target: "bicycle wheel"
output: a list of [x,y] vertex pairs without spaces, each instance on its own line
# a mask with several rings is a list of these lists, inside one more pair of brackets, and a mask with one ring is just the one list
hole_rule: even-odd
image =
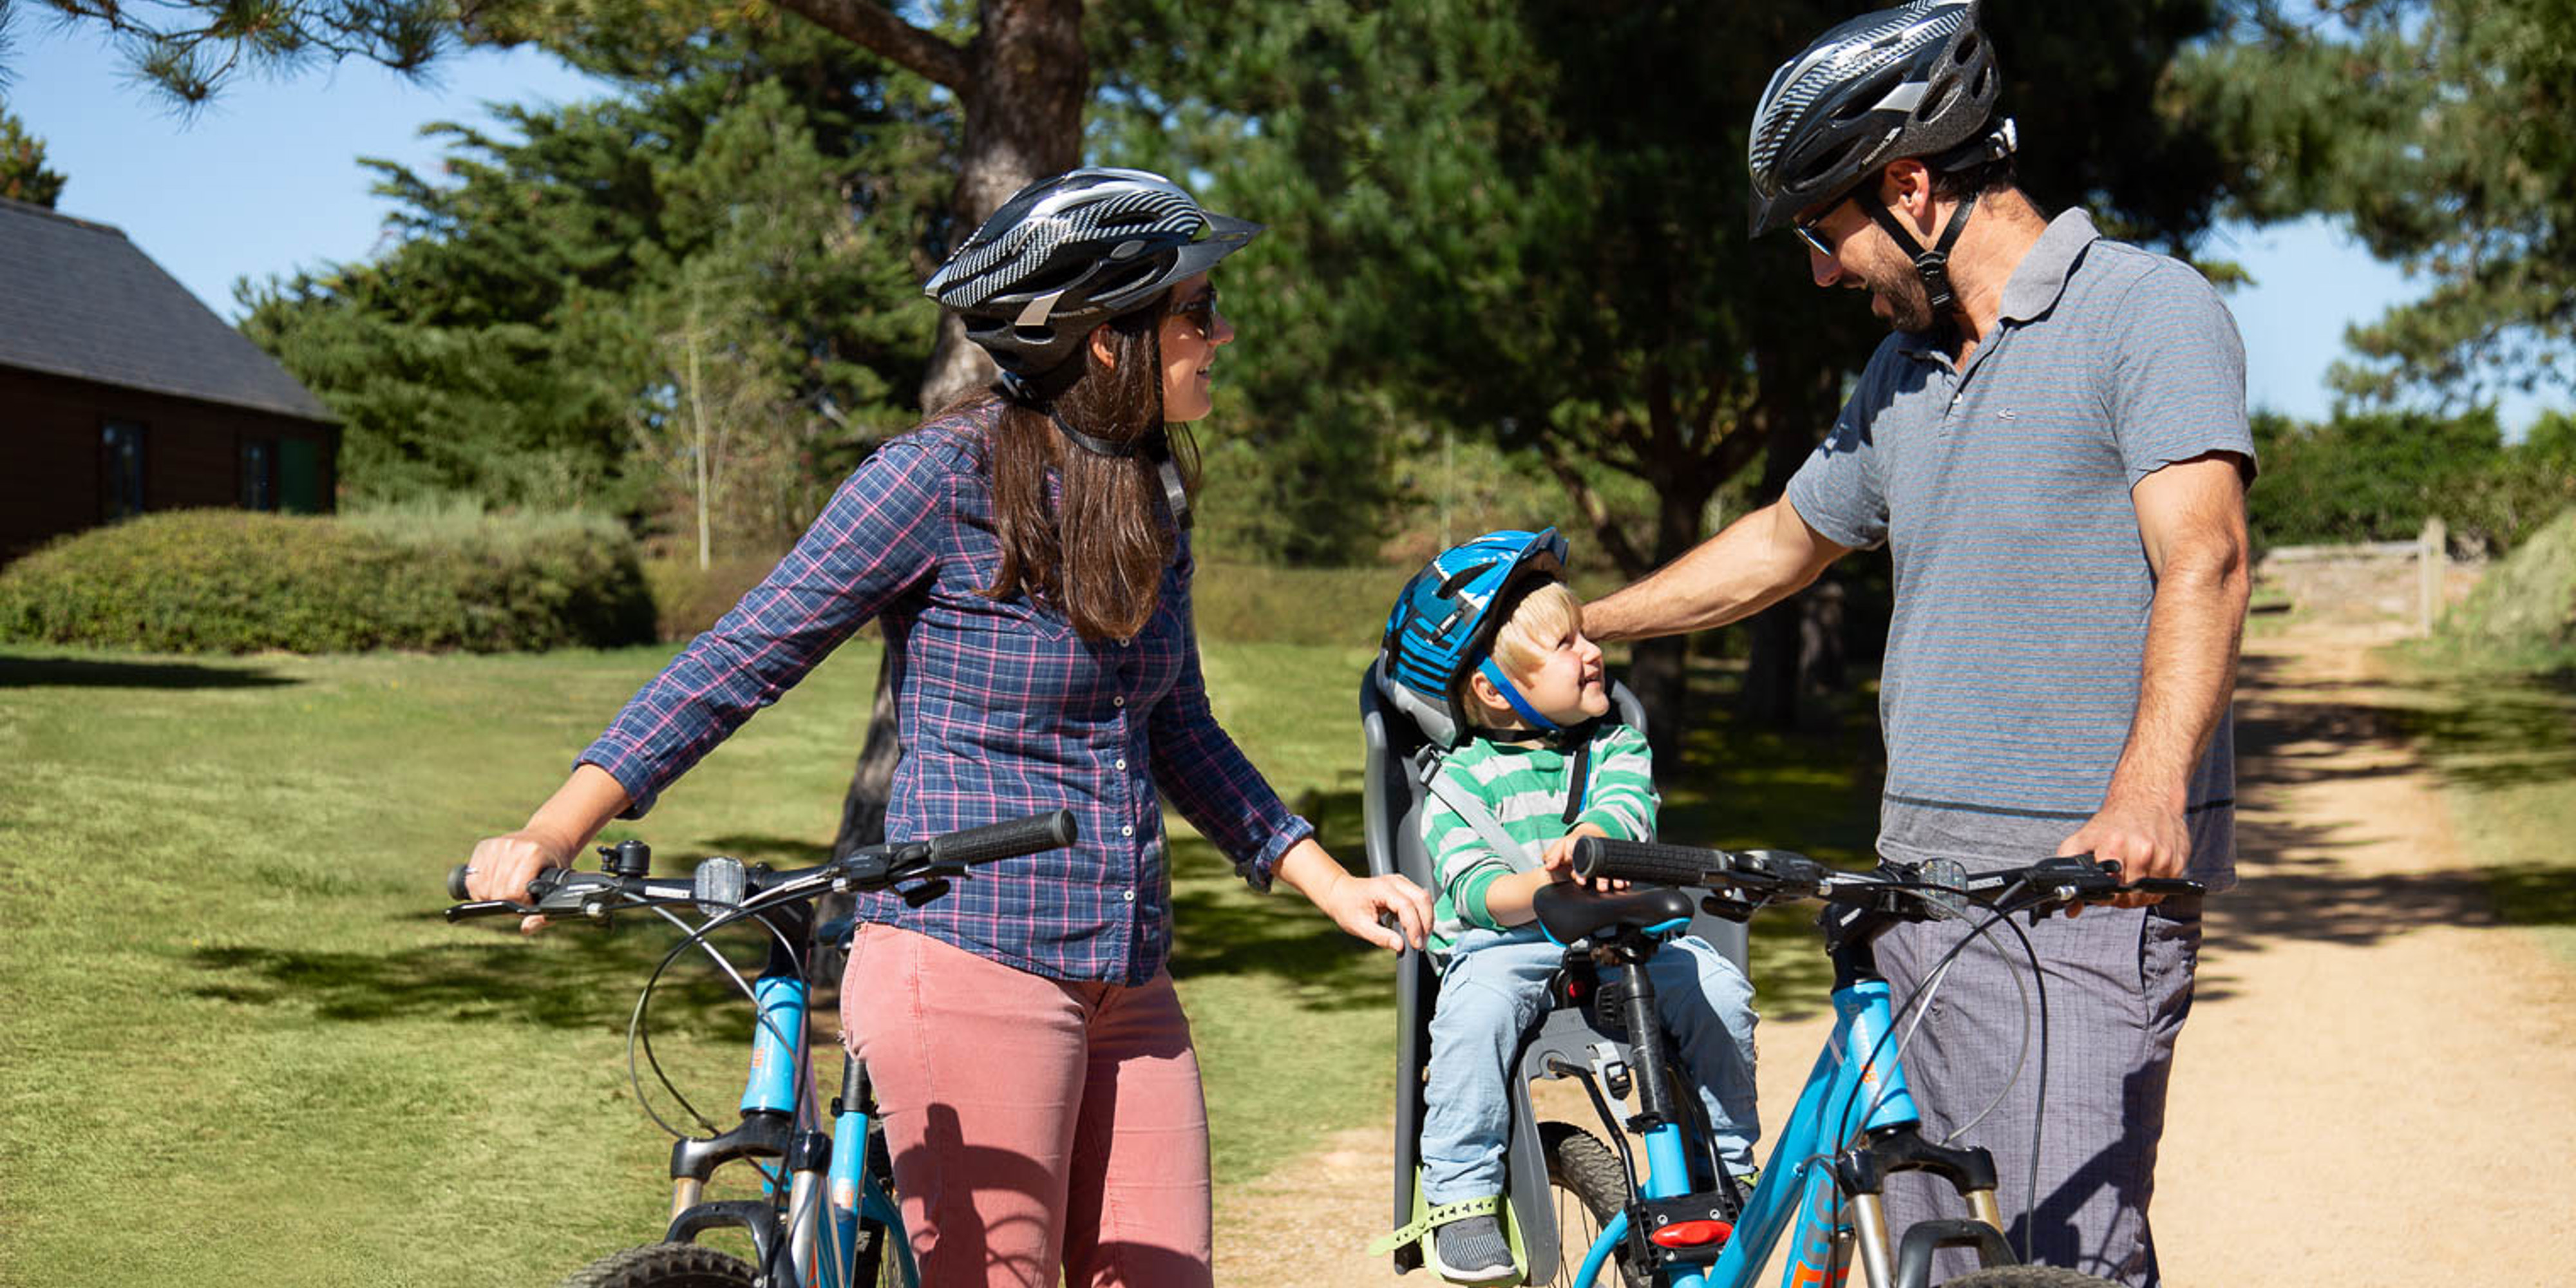
[[2114,1282],[2060,1267],[2020,1265],[1986,1268],[1961,1277],[1944,1281],[1946,1288],[2119,1288]]
[[889,1246],[891,1233],[885,1226],[873,1221],[861,1221],[853,1256],[851,1283],[862,1288],[907,1288],[898,1257]]
[[[1609,1220],[1624,1209],[1630,1198],[1630,1178],[1611,1149],[1592,1134],[1570,1124],[1546,1121],[1538,1124],[1548,1163],[1550,1195],[1558,1235],[1559,1259],[1556,1267],[1530,1267],[1534,1280],[1567,1288],[1591,1288],[1573,1283],[1586,1254]],[[1613,1257],[1618,1283],[1626,1288],[1648,1288],[1647,1275],[1632,1265],[1624,1245]]]
[[714,1249],[686,1243],[663,1243],[624,1250],[602,1258],[565,1279],[563,1288],[751,1288],[755,1280],[753,1268],[738,1258]]

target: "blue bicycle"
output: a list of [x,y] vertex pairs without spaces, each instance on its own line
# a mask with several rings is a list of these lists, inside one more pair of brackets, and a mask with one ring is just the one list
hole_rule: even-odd
[[[661,1241],[605,1256],[565,1280],[568,1288],[916,1288],[920,1278],[893,1199],[891,1171],[863,1064],[845,1056],[840,1091],[826,1113],[815,1104],[807,1044],[808,954],[815,942],[813,901],[833,893],[892,889],[916,905],[941,896],[972,865],[1069,845],[1077,838],[1073,814],[1060,810],[919,841],[867,847],[829,864],[781,872],[717,856],[699,862],[688,880],[652,879],[650,849],[636,840],[601,848],[601,872],[547,871],[530,884],[527,902],[472,901],[447,908],[448,920],[534,914],[606,924],[620,911],[651,910],[684,931],[645,983],[628,1028],[628,1067],[639,1103],[674,1140],[671,1159],[672,1215]],[[673,1086],[653,1056],[646,1022],[655,987],[674,962],[700,948],[753,1004],[756,1018],[749,1075],[735,1126],[719,1131]],[[750,981],[707,941],[719,929],[758,926],[769,945],[763,970]],[[738,1161],[754,1167],[763,1179],[762,1198],[706,1202],[706,1185],[719,1168]],[[693,1135],[665,1121],[643,1092],[638,1055],[668,1093],[708,1134]],[[753,1243],[752,1263],[696,1241],[717,1229],[742,1229]],[[450,898],[466,897],[461,866],[448,877]],[[838,942],[847,931],[827,926],[822,942]]]
[[[1538,921],[1558,943],[1582,943],[1595,974],[1592,1022],[1626,1039],[1625,1069],[1540,1046],[1534,1068],[1543,1075],[1581,1080],[1617,1152],[1578,1127],[1543,1123],[1551,1184],[1578,1202],[1553,1206],[1587,1216],[1581,1263],[1564,1282],[1591,1286],[1614,1268],[1621,1284],[1678,1288],[1749,1288],[1784,1233],[1793,1232],[1783,1285],[1842,1285],[1856,1261],[1871,1288],[1923,1288],[1941,1247],[1973,1247],[1985,1268],[1947,1282],[1962,1288],[2077,1288],[2108,1283],[2070,1270],[2018,1264],[2005,1239],[1991,1154],[1925,1139],[1908,1089],[1889,986],[1876,969],[1871,943],[1898,922],[1966,917],[1979,934],[2134,889],[2173,895],[2198,892],[2190,881],[2121,881],[2117,865],[2078,855],[1969,876],[1954,865],[1886,865],[1872,874],[1845,874],[1795,854],[1585,839],[1576,848],[1575,869],[1584,878],[1628,881],[1641,887],[1610,896],[1555,886],[1535,900]],[[1697,905],[1735,921],[1769,904],[1806,898],[1826,904],[1820,922],[1834,969],[1834,1028],[1750,1196],[1717,1166],[1664,1051],[1646,961],[1661,940],[1683,930]],[[1969,1215],[1920,1221],[1900,1232],[1890,1230],[1882,1201],[1886,1177],[1910,1169],[1935,1174],[1957,1190]],[[1633,1086],[1638,1111],[1623,1119],[1610,1104]],[[1639,1179],[1626,1135],[1641,1137],[1646,1168]]]

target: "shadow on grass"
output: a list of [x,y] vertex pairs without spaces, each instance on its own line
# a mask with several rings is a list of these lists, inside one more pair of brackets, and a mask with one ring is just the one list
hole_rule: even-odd
[[0,689],[53,687],[82,688],[201,689],[282,687],[303,683],[258,669],[161,662],[123,662],[81,658],[0,657]]
[[[560,926],[547,934],[584,938],[568,950],[518,943],[515,925],[457,929],[458,942],[379,953],[241,946],[198,949],[188,959],[206,978],[190,991],[196,996],[253,1006],[297,1008],[329,1022],[362,1023],[423,1019],[470,1023],[533,1024],[560,1030],[624,1031],[644,983],[678,936],[669,927],[627,923],[608,931]],[[656,1036],[686,1033],[720,1040],[747,1041],[753,1027],[749,1004],[701,953],[676,961],[655,991],[649,1021]],[[749,976],[757,972],[758,950],[747,936],[723,940],[729,956]]]
[[[1394,956],[1347,934],[1282,884],[1268,897],[1251,892],[1233,872],[1231,864],[1213,844],[1194,835],[1174,833],[1171,857],[1175,934],[1170,970],[1179,979],[1226,975],[1269,975],[1296,986],[1298,1005],[1310,1010],[1336,1012],[1393,1008]],[[1351,870],[1364,868],[1360,792],[1306,792],[1295,808],[1317,826],[1319,840]]]

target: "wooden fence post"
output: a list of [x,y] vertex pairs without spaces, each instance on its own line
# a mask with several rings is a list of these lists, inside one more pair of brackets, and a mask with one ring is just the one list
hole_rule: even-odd
[[2420,596],[2419,623],[2422,634],[2429,638],[2442,605],[2442,591],[2447,559],[2446,529],[2439,516],[2428,516],[2418,540]]

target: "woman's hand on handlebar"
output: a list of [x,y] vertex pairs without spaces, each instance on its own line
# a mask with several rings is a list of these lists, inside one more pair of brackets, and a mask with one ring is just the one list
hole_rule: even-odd
[[[530,880],[545,868],[570,868],[572,851],[526,828],[477,842],[468,863],[467,888],[470,897],[480,900],[525,901]],[[532,915],[522,919],[521,932],[532,933],[546,926],[548,918]]]
[[[601,767],[587,762],[578,765],[571,775],[521,829],[478,842],[468,865],[467,888],[472,899],[524,901],[528,882],[544,867],[569,868],[585,843],[631,803],[623,787]],[[522,920],[522,933],[533,933],[548,924],[544,917],[530,916]]]

